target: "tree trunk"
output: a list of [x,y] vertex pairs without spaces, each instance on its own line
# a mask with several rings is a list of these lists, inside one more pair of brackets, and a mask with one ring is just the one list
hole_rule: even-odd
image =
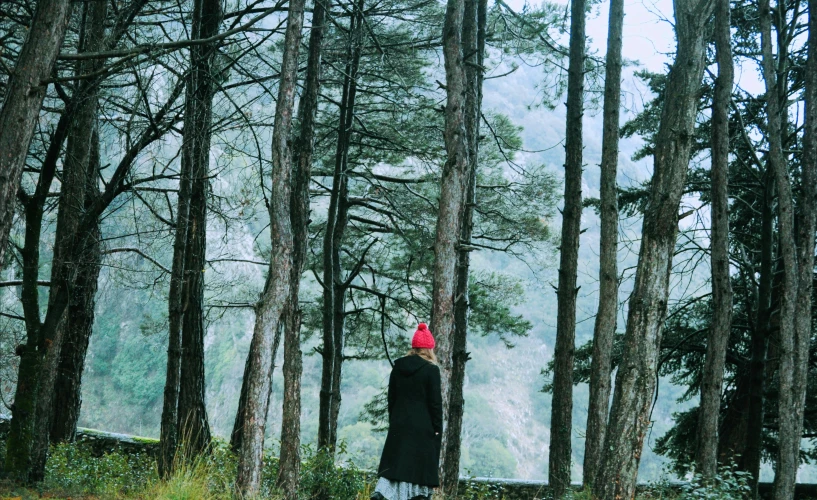
[[[185,270],[190,229],[193,163],[190,148],[184,144],[191,141],[195,134],[191,133],[183,139],[183,152],[180,171],[173,252],[173,258],[170,277],[168,297],[168,340],[166,380],[164,389],[160,436],[160,453],[158,459],[159,476],[165,478],[173,473],[179,439],[179,398],[181,383],[182,343],[182,332],[184,317],[184,302],[183,297],[187,288]],[[194,96],[194,75],[192,71],[186,82],[186,100],[185,129],[189,124],[191,132],[196,126],[187,119],[193,119],[195,104],[189,105]],[[201,1],[198,1],[196,13],[199,17],[195,23],[201,23]]]
[[181,370],[181,328],[183,315],[182,310],[182,292],[184,288],[184,270],[190,202],[191,183],[189,162],[183,162],[181,166],[177,208],[176,212],[174,245],[168,297],[168,340],[166,380],[164,389],[160,436],[160,453],[158,459],[158,469],[161,477],[166,478],[172,473],[178,444],[178,404]]
[[[344,360],[343,356],[345,340],[344,336],[345,316],[345,296],[347,288],[342,282],[342,268],[340,257],[343,235],[347,226],[349,205],[348,196],[348,183],[346,175],[350,128],[347,128],[344,141],[346,145],[343,154],[342,179],[338,197],[338,207],[332,240],[332,275],[333,303],[328,305],[331,314],[333,342],[331,366],[331,384],[328,388],[330,394],[331,405],[329,411],[327,429],[328,434],[326,446],[324,450],[333,456],[337,442],[337,432],[339,411],[342,398],[341,391],[342,368]],[[348,105],[347,116],[351,119],[353,115],[354,100],[352,96]],[[345,126],[352,127],[351,120]]]
[[[53,419],[50,432],[52,442],[74,441],[81,407],[81,384],[87,350],[93,330],[95,314],[95,301],[101,264],[100,228],[98,223],[91,228],[89,237],[77,264],[77,275],[73,285],[72,298],[68,306],[65,324],[65,331],[54,392]],[[97,185],[98,174],[100,166],[99,138],[95,114],[93,114],[93,130],[88,161],[85,207],[89,206],[89,200],[99,195]],[[92,103],[96,109],[96,95]],[[69,139],[69,152],[71,149],[71,140]]]
[[[177,425],[178,439],[182,444],[185,456],[190,457],[196,456],[209,447],[211,438],[205,403],[204,343],[205,330],[203,313],[206,237],[207,195],[212,119],[212,101],[216,90],[214,58],[218,47],[214,42],[190,47],[191,71],[188,81],[182,154],[182,162],[189,162],[190,182],[190,194],[184,262],[184,285],[181,296],[181,346]],[[198,0],[193,3],[192,38],[204,39],[216,36],[223,16],[221,0]]]
[[[191,69],[186,84],[185,116],[173,260],[168,301],[169,321],[168,355],[161,430],[160,476],[166,477],[173,472],[178,446],[183,446],[185,456],[192,457],[208,447],[211,439],[204,401],[204,369],[203,278],[206,244],[206,197],[212,117],[212,101],[215,90],[213,79],[213,60],[217,47],[214,43],[191,46],[190,53]],[[194,4],[191,39],[209,38],[217,34],[222,15],[220,0],[196,0]]]
[[[248,375],[250,367],[250,359],[256,354],[251,351],[249,351],[246,360],[242,379],[242,383],[236,415],[230,437],[230,449],[235,455],[240,454],[242,433],[241,431],[243,423],[245,419],[246,401],[248,393]],[[278,342],[273,342],[273,351],[272,355],[273,363],[277,355],[277,349],[280,339],[278,335]],[[271,365],[271,369],[274,370],[274,365]]]
[[[809,29],[808,52],[805,76],[805,101],[806,117],[803,144],[803,159],[801,165],[801,199],[797,205],[800,209],[797,240],[798,246],[799,284],[795,320],[795,369],[794,386],[796,390],[795,397],[795,409],[799,431],[793,434],[798,435],[802,433],[807,377],[812,311],[812,299],[815,258],[815,232],[817,232],[817,2],[809,0]],[[799,449],[799,439],[797,443]]]
[[346,288],[342,282],[342,266],[340,260],[342,241],[348,221],[348,157],[354,116],[363,29],[363,0],[354,2],[354,14],[350,19],[349,39],[340,108],[332,190],[323,243],[323,333],[322,372],[319,417],[318,447],[333,455],[337,437],[337,421],[340,403],[340,381],[342,369],[343,355]]
[[[209,447],[211,437],[205,404],[204,339],[205,331],[203,314],[205,253],[206,241],[206,164],[196,165],[197,161],[192,167],[191,195],[187,246],[185,254],[185,288],[182,299],[183,305],[177,425],[178,439],[186,458],[197,456]],[[199,159],[209,161],[209,147],[205,150],[206,157]]]
[[758,498],[757,486],[758,486],[763,445],[762,440],[765,411],[764,402],[768,342],[771,328],[770,319],[772,311],[772,289],[775,257],[774,244],[774,174],[768,165],[764,177],[764,199],[761,216],[761,257],[757,304],[757,318],[752,331],[748,399],[747,431],[745,437],[745,447],[738,463],[741,469],[751,473],[752,498]]
[[[91,229],[87,243],[79,254],[80,258],[77,264],[77,273],[68,307],[68,311],[63,327],[65,331],[54,392],[53,419],[50,430],[51,442],[74,441],[81,405],[81,382],[87,348],[93,329],[95,300],[101,263],[101,249],[99,241],[99,224],[97,220]],[[77,93],[72,100],[73,111],[66,153],[66,162],[77,162],[76,168],[86,168],[83,206],[86,210],[99,194],[98,187],[98,177],[100,157],[97,116],[98,102],[98,83],[87,79],[78,81]],[[106,47],[105,24],[107,13],[107,3],[88,4],[79,50],[85,52],[98,52]],[[78,61],[75,72],[77,76],[96,72],[103,65],[103,60]]]
[[72,3],[68,0],[42,0],[37,3],[29,34],[22,48],[8,82],[0,116],[0,262],[4,262],[5,251],[12,222],[22,172],[41,107],[46,94],[47,84],[40,83],[50,76],[63,41],[70,16]]
[[[43,209],[54,174],[62,142],[72,121],[74,106],[73,97],[59,121],[46,155],[34,195],[19,193],[26,210],[26,234],[23,254],[24,272],[22,299],[28,339],[22,350],[15,403],[7,442],[6,471],[10,477],[23,481],[33,481],[39,473],[33,468],[44,466],[44,454],[38,460],[36,455],[46,453],[53,398],[54,383],[59,359],[59,350],[63,336],[61,326],[65,311],[68,306],[73,284],[66,277],[71,278],[77,269],[69,269],[69,273],[60,270],[59,262],[70,263],[80,258],[93,235],[100,216],[119,193],[137,154],[160,136],[162,131],[155,129],[146,130],[127,150],[110,178],[105,190],[100,196],[86,200],[88,204],[77,219],[64,222],[57,236],[58,245],[62,245],[66,232],[65,225],[74,225],[73,244],[56,247],[52,272],[58,275],[50,283],[48,307],[44,319],[40,319],[37,285],[37,275],[39,264],[39,243]],[[176,87],[166,103],[154,116],[155,122],[162,123],[181,91],[181,86]],[[71,184],[72,180],[64,176],[63,183]],[[77,203],[76,197],[71,196],[71,203]]]
[[309,189],[314,151],[314,142],[320,84],[322,50],[326,13],[326,6],[323,0],[316,0],[313,9],[304,91],[299,102],[300,131],[294,148],[295,164],[292,182],[292,198],[291,202],[293,234],[293,257],[292,286],[289,303],[293,306],[294,316],[285,324],[290,336],[300,335],[301,315],[299,304],[300,280],[306,259],[308,244],[308,228],[310,221],[310,204]]
[[[809,0],[809,10],[808,51],[804,81],[805,118],[801,167],[801,185],[796,228],[796,272],[788,282],[789,265],[786,261],[787,248],[783,248],[785,270],[784,283],[797,290],[794,307],[791,371],[791,385],[788,389],[789,393],[783,399],[784,383],[782,376],[783,363],[790,364],[781,356],[780,458],[775,485],[775,499],[789,498],[793,495],[799,461],[805,410],[805,400],[808,383],[809,353],[812,330],[812,298],[814,271],[815,233],[817,229],[817,1]],[[778,176],[778,182],[787,181],[788,177]],[[784,304],[790,293],[787,287],[784,296]],[[782,203],[779,207],[782,215],[786,209]],[[781,347],[788,348],[788,341],[781,343]],[[781,238],[786,236],[781,225]],[[787,410],[785,422],[782,414]],[[784,333],[781,327],[781,338]]]
[[712,223],[711,234],[711,274],[713,311],[707,344],[706,359],[701,381],[701,397],[698,415],[696,461],[697,472],[707,481],[713,481],[717,473],[718,457],[718,430],[726,352],[731,331],[732,313],[732,292],[729,268],[728,171],[729,163],[729,134],[728,117],[734,74],[731,51],[730,8],[729,0],[718,0],[715,15],[715,39],[718,76],[716,80],[712,107],[711,214]]
[[618,292],[617,251],[618,222],[617,185],[616,179],[619,148],[619,129],[621,90],[622,46],[624,7],[624,0],[611,0],[608,27],[604,97],[600,192],[600,228],[599,303],[594,326],[594,335],[589,388],[589,397],[583,472],[583,485],[593,486],[599,468],[608,418],[612,367],[612,351],[617,321]]
[[[39,370],[36,410],[31,445],[31,458],[28,480],[34,482],[43,481],[50,442],[50,434],[54,413],[55,391],[63,341],[67,331],[71,329],[71,319],[65,312],[78,305],[82,308],[82,290],[77,290],[75,286],[82,264],[80,260],[91,253],[98,243],[93,236],[79,233],[82,219],[90,202],[89,188],[96,185],[96,173],[91,169],[98,166],[98,162],[90,160],[92,152],[98,152],[92,145],[97,116],[96,83],[92,81],[84,81],[76,89],[79,101],[69,129],[68,144],[62,173],[51,275],[51,283],[59,283],[69,291],[66,307],[60,317],[57,328],[52,331],[41,330],[40,340],[45,346],[40,350],[41,362]],[[95,51],[103,46],[107,4],[88,4],[86,10],[85,40],[81,40],[82,50]],[[100,65],[95,60],[78,65],[75,71],[79,74]],[[49,309],[59,299],[53,294],[49,294]]]
[[704,67],[704,50],[707,38],[705,28],[715,6],[714,0],[679,0],[675,2],[676,35],[678,40],[676,58],[668,77],[660,123],[656,139],[653,176],[651,182],[649,204],[645,210],[635,283],[630,300],[622,361],[617,372],[612,408],[605,439],[600,472],[594,485],[594,494],[602,500],[634,497],[639,462],[647,430],[654,391],[659,350],[669,291],[669,277],[675,246],[679,216],[678,209],[686,178],[691,148],[700,84]]
[[[293,149],[294,166],[292,182],[292,202],[293,260],[292,281],[289,301],[293,304],[298,304],[300,280],[306,256],[310,209],[309,204],[309,184],[313,155],[315,126],[318,104],[323,36],[326,10],[323,1],[317,0],[313,12],[304,92],[300,99],[298,113],[300,124],[300,131]],[[251,352],[246,363],[237,415],[231,437],[231,448],[237,455],[241,448],[241,430],[246,404],[249,361],[253,356]],[[286,317],[284,328],[300,332],[300,316],[292,319]],[[272,360],[276,359],[282,329],[278,329],[273,341]]]
[[36,411],[36,401],[39,385],[39,368],[41,364],[40,336],[42,327],[39,294],[40,243],[44,209],[48,193],[56,172],[57,163],[64,139],[68,132],[70,121],[66,112],[61,118],[52,137],[50,146],[39,177],[35,193],[24,201],[25,227],[24,245],[21,252],[22,270],[21,303],[25,320],[27,339],[25,344],[19,348],[20,361],[14,403],[12,407],[12,416],[6,443],[5,472],[9,478],[24,482],[28,479],[32,438],[34,428]]
[[[256,344],[251,344],[251,349],[246,360],[239,402],[233,429],[231,434],[230,447],[234,454],[238,455],[241,450],[243,434],[242,429],[244,423],[248,417],[245,415],[249,387],[248,383],[249,381],[248,377],[250,366],[250,360],[256,357],[257,353],[252,350],[257,348]],[[269,388],[272,392],[272,379],[275,368],[274,362],[277,356],[283,329],[279,327],[274,333],[271,350],[270,379]],[[263,294],[265,294],[270,282],[266,281]],[[266,403],[269,406],[271,399]],[[271,398],[271,393],[266,397]]]
[[[460,239],[461,245],[470,245],[473,233],[473,215],[476,204],[476,187],[478,167],[479,133],[480,129],[485,41],[485,29],[487,18],[487,0],[466,0],[464,7],[463,34],[463,44],[471,59],[466,67],[466,96],[465,121],[469,158],[468,186],[463,206],[463,216]],[[464,382],[466,366],[469,356],[466,350],[469,314],[470,250],[462,248],[458,250],[457,284],[454,317],[454,336],[452,342],[451,382],[448,403],[448,438],[445,442],[442,480],[447,498],[456,498],[457,494],[461,453],[462,427],[464,412]]]
[[[435,335],[437,355],[441,372],[441,384],[444,422],[448,421],[448,408],[454,329],[454,305],[457,282],[457,264],[459,240],[461,233],[463,210],[469,175],[469,154],[466,128],[465,105],[467,86],[463,56],[462,33],[464,10],[464,0],[447,0],[443,32],[443,50],[446,79],[446,97],[444,138],[447,156],[442,172],[438,216],[435,232],[432,291],[431,330]],[[447,449],[447,426],[443,430],[442,449]],[[441,464],[441,475],[445,473],[444,464]],[[443,491],[448,488],[445,484],[440,484]]]
[[282,427],[280,440],[281,444],[278,475],[276,479],[277,486],[287,500],[297,500],[298,496],[300,465],[300,432],[301,398],[302,354],[300,347],[299,331],[295,331],[295,325],[300,323],[300,316],[289,316],[290,312],[285,318],[293,318],[286,329],[285,337],[283,370],[284,374],[284,390]]
[[[289,144],[297,76],[297,65],[304,11],[304,0],[291,0],[289,7],[279,88],[275,114],[272,151],[273,170],[272,175],[272,195],[270,205],[270,227],[273,246],[267,283],[256,313],[256,320],[245,382],[248,388],[243,423],[236,484],[237,494],[252,498],[260,492],[265,428],[270,396],[272,365],[272,340],[284,317],[290,297],[293,261],[293,238],[291,218],[291,193],[292,155]],[[284,342],[284,412],[282,424],[281,457],[279,468],[279,486],[283,487],[288,498],[296,498],[299,458],[301,352],[299,332],[286,327]]]
[[[236,489],[238,494],[251,497],[259,493],[262,469],[264,436],[270,392],[272,362],[272,338],[285,319],[286,308],[294,309],[298,306],[289,304],[292,285],[293,251],[293,233],[291,218],[292,153],[290,149],[290,139],[298,66],[298,57],[304,13],[304,0],[291,0],[289,6],[279,87],[275,114],[272,151],[272,195],[270,203],[271,239],[273,243],[267,286],[257,310],[256,321],[247,376],[248,387],[238,466]],[[299,332],[290,327],[284,329],[284,399],[278,485],[289,499],[296,499],[300,456],[300,398],[301,356]]]
[[798,266],[794,238],[794,222],[792,188],[786,159],[783,149],[783,137],[782,114],[786,111],[781,99],[776,60],[773,54],[770,0],[760,0],[759,11],[763,75],[766,86],[767,139],[769,144],[769,161],[774,174],[778,197],[778,229],[780,250],[783,266],[783,277],[780,295],[781,303],[779,314],[779,448],[775,479],[775,500],[792,498],[799,460],[801,413],[798,421],[795,396],[795,349],[796,343],[794,326],[798,289]]
[[578,253],[582,206],[581,180],[582,174],[582,118],[583,114],[585,41],[585,0],[571,0],[571,17],[566,118],[564,206],[562,214],[559,278],[557,293],[557,319],[554,361],[549,460],[549,482],[554,498],[559,499],[565,496],[570,487],[572,448],[573,371],[575,342]]
[[[339,224],[341,236],[346,223],[338,220],[338,211],[345,213],[347,209],[346,194],[341,197],[341,189],[346,183],[342,174],[346,164],[336,157],[330,205],[324,237],[323,349],[322,354],[322,373],[320,391],[318,448],[332,455],[336,441],[337,411],[333,410],[339,403],[339,382],[336,393],[335,377],[339,377],[341,359],[336,355],[339,351],[342,357],[344,290],[337,288],[340,275],[339,249],[341,241],[335,241]],[[301,132],[296,145],[297,171],[294,177],[292,206],[293,214],[293,226],[297,228],[295,235],[295,258],[293,279],[299,280],[305,262],[308,237],[309,209],[309,181],[311,174],[311,163],[314,150],[314,134],[317,110],[324,22],[326,10],[322,1],[316,0],[313,15],[305,89],[300,105]],[[346,115],[349,104],[349,80],[351,76],[350,58],[347,63],[340,109],[340,121],[338,129],[338,151],[348,151],[348,129]],[[329,498],[319,480],[315,493],[317,498]],[[291,303],[298,304],[299,282],[294,282]],[[299,330],[301,316],[299,311],[291,328]],[[352,25],[358,17],[357,11],[352,19]],[[336,321],[340,313],[340,324]],[[345,142],[345,149],[340,147]]]
[[[344,174],[339,198],[337,219],[335,225],[332,250],[333,256],[333,286],[335,290],[332,303],[334,346],[332,369],[333,369],[331,390],[332,398],[332,404],[330,413],[328,450],[333,454],[337,443],[337,432],[339,413],[342,398],[341,389],[342,368],[344,360],[345,296],[347,288],[343,283],[342,268],[340,256],[344,234],[348,224],[349,201],[348,196],[348,182]],[[343,171],[347,170],[348,166],[347,157],[352,124],[351,119],[348,124]],[[348,117],[352,118],[354,114],[354,99],[352,95]],[[351,87],[357,87],[352,82]]]

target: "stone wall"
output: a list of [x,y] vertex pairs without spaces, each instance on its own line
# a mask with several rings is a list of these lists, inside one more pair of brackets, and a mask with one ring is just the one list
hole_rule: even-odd
[[[153,456],[157,455],[159,448],[159,441],[156,439],[139,437],[130,435],[106,432],[92,429],[82,428],[77,428],[77,441],[88,444],[94,456],[100,456],[117,450],[127,454],[148,454]],[[9,430],[10,416],[0,414],[0,439],[4,440]]]

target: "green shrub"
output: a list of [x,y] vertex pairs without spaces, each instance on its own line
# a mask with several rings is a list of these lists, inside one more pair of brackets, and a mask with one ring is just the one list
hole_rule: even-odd
[[[502,486],[482,481],[475,481],[470,477],[459,485],[457,493],[457,497],[467,500],[498,500],[503,498],[503,490]],[[470,475],[470,471],[467,473]]]
[[[325,491],[330,498],[341,500],[353,500],[357,498],[360,492],[370,489],[374,477],[372,473],[358,469],[350,460],[344,460],[347,455],[347,447],[346,442],[342,440],[337,446],[335,460],[326,452],[313,450],[311,446],[306,445],[302,447],[301,487],[301,498],[312,498],[314,492]],[[335,461],[340,462],[338,466]]]
[[[735,463],[721,467],[712,482],[706,482],[700,474],[692,474],[692,478],[686,483],[670,482],[667,478],[670,474],[666,472],[661,480],[650,484],[646,491],[638,496],[638,500],[737,500],[751,498],[751,474],[747,472],[738,470]],[[694,465],[688,465],[686,470],[694,471]],[[678,468],[678,463],[673,466]]]
[[90,446],[80,443],[64,443],[53,446],[46,467],[45,481],[43,485],[46,489],[72,494],[92,494],[108,496],[133,493],[143,490],[146,484],[154,483],[158,478],[154,458],[143,454],[125,454],[118,452],[107,453],[101,457],[93,457]]
[[733,500],[750,498],[752,492],[750,484],[751,480],[751,474],[745,471],[738,470],[735,464],[720,468],[712,483],[705,482],[700,475],[695,474],[690,482],[683,489],[680,500]]

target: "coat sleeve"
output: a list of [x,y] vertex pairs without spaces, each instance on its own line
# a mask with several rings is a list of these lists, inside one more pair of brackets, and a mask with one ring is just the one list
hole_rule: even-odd
[[394,402],[395,398],[395,394],[393,389],[394,381],[394,371],[393,369],[390,375],[387,393],[388,414],[391,415]]
[[443,428],[443,412],[441,388],[441,378],[439,366],[434,366],[431,371],[428,395],[428,406],[434,431],[441,439]]

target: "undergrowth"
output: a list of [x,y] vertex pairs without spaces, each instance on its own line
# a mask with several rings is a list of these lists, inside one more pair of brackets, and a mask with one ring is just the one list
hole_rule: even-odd
[[[125,453],[117,450],[95,457],[90,446],[82,443],[62,444],[53,447],[47,464],[45,481],[33,489],[24,489],[0,482],[0,498],[20,498],[146,500],[234,500],[233,483],[236,471],[236,460],[226,443],[215,441],[211,453],[191,462],[177,463],[172,477],[164,481],[159,479],[155,460],[151,455]],[[336,454],[339,463],[334,462],[329,455],[305,445],[302,450],[301,485],[300,498],[307,500],[324,492],[328,498],[340,500],[369,500],[376,479],[371,472],[362,470],[346,459],[346,444],[340,442]],[[682,486],[665,479],[652,484],[636,496],[637,500],[736,500],[749,497],[749,476],[733,467],[722,468],[714,482],[706,486],[698,475]],[[501,500],[506,496],[501,486],[482,481],[466,480],[460,485],[459,498],[463,500]],[[262,497],[273,500],[282,498],[274,487],[279,465],[276,457],[268,456],[262,474]],[[571,494],[572,500],[591,500],[590,491],[582,490]],[[433,500],[445,500],[438,493]]]

